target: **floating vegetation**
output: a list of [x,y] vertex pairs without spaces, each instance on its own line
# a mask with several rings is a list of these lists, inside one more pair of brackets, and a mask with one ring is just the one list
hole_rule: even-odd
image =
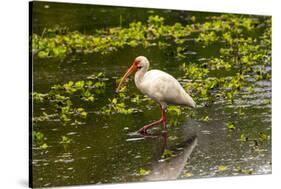
[[[245,77],[253,77],[257,80],[271,80],[271,69],[266,69],[266,65],[270,66],[271,62],[271,50],[270,45],[264,48],[265,43],[270,43],[271,35],[271,20],[269,19],[265,22],[269,25],[260,40],[249,36],[249,30],[254,30],[256,26],[256,21],[249,18],[242,18],[244,19],[229,15],[223,15],[215,19],[210,22],[206,22],[197,26],[200,30],[200,35],[195,40],[209,46],[220,41],[224,42],[225,46],[219,49],[220,55],[219,57],[212,57],[201,64],[195,63],[186,63],[182,64],[182,68],[185,73],[185,77],[193,81],[189,83],[186,83],[185,88],[189,91],[193,91],[198,99],[196,100],[208,100],[209,102],[213,102],[218,98],[225,98],[231,103],[233,103],[236,94],[245,87]],[[225,77],[219,77],[212,74],[215,71],[223,71],[232,72]],[[185,59],[188,55],[181,54],[181,59]],[[233,76],[233,71],[237,73]],[[257,66],[262,64],[264,66]]]
[[[64,57],[68,54],[73,52],[84,53],[97,53],[106,54],[110,52],[115,51],[126,46],[135,47],[139,45],[146,47],[156,45],[151,42],[163,36],[173,35],[173,30],[174,32],[179,31],[174,28],[179,27],[178,23],[174,26],[163,26],[164,18],[157,16],[151,16],[148,18],[147,25],[140,22],[134,22],[130,23],[129,28],[125,28],[117,27],[101,30],[97,30],[94,35],[88,35],[82,34],[76,31],[72,32],[65,30],[62,31],[57,28],[53,29],[49,29],[42,34],[41,36],[36,34],[32,34],[32,44],[33,52],[37,53],[38,57],[42,58],[51,57]],[[166,45],[163,42],[158,44],[162,47]],[[176,39],[178,35],[175,34]]]
[[182,175],[185,177],[192,177],[194,175],[190,172],[187,172]]
[[232,122],[227,122],[226,125],[227,129],[232,130],[236,129],[235,128],[234,123]]
[[46,138],[45,138],[43,133],[38,131],[33,131],[32,134],[32,138],[34,143],[37,144],[40,149],[44,150],[48,148],[48,144],[44,141],[46,141]]
[[237,170],[241,175],[241,173],[244,174],[249,175],[253,174],[253,169],[243,169],[239,166],[238,165]]
[[228,168],[224,165],[219,165],[217,168],[218,171],[223,172],[221,171],[226,171],[227,169]]
[[242,142],[244,142],[248,141],[248,136],[247,138],[243,132],[240,136],[240,141]]
[[[135,47],[140,45],[146,47],[158,45],[161,48],[169,46],[169,43],[174,43],[178,45],[186,44],[185,43],[192,32],[198,35],[195,41],[203,42],[207,45],[209,45],[220,40],[224,40],[230,44],[234,44],[233,36],[244,32],[244,29],[249,30],[254,28],[255,21],[248,18],[241,18],[231,15],[223,15],[209,22],[202,23],[195,23],[183,26],[180,22],[173,25],[165,25],[164,18],[157,15],[148,17],[147,23],[135,22],[130,23],[128,28],[116,27],[98,30],[92,35],[83,34],[76,31],[69,31],[68,29],[56,27],[52,29],[45,29],[41,35],[33,34],[32,37],[32,51],[37,53],[38,57],[42,58],[51,57],[65,57],[67,54],[75,52],[82,53],[98,53],[105,54],[117,50],[126,46]],[[178,47],[178,52],[180,53],[182,47]],[[218,32],[223,35],[217,35]],[[231,31],[233,33],[226,33]]]
[[58,143],[63,144],[70,144],[73,140],[70,138],[66,136],[62,136],[62,140]]
[[259,132],[259,140],[262,141],[266,141],[270,139],[270,136],[267,134],[263,132]]
[[171,117],[171,119],[168,119],[168,125],[171,126],[178,126],[179,122],[180,115],[182,114],[181,108],[178,106],[168,106],[167,111],[168,117]]
[[144,176],[149,174],[150,172],[150,170],[147,170],[143,168],[140,168],[138,172],[139,177],[140,176]]
[[167,160],[174,156],[173,152],[171,150],[165,149],[162,155],[161,154],[161,159]]
[[88,77],[88,80],[72,81],[62,84],[53,85],[48,92],[44,94],[36,92],[33,92],[32,95],[35,103],[44,103],[48,105],[48,112],[43,111],[41,115],[33,117],[33,122],[37,123],[41,121],[51,121],[60,120],[64,126],[68,124],[68,123],[72,122],[76,125],[81,125],[81,119],[86,119],[88,114],[86,110],[82,107],[76,107],[74,103],[75,100],[80,99],[83,103],[83,101],[88,102],[93,102],[95,98],[94,99],[94,95],[100,93],[104,90],[105,86],[104,77],[103,73],[100,73],[95,76]]
[[[109,99],[108,99],[110,103],[106,106],[105,106],[101,109],[101,113],[109,115],[110,114],[118,113],[125,114],[129,114],[133,113],[133,109],[131,108],[126,108],[124,101],[124,96],[122,99],[122,97],[118,99],[121,101],[118,101],[117,98]],[[120,97],[120,95],[118,96]]]

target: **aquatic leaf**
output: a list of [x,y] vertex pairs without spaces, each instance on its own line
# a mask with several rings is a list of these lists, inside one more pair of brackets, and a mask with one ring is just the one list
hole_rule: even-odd
[[182,175],[185,177],[190,177],[194,175],[190,172],[187,172]]
[[239,172],[245,174],[250,175],[254,172],[253,171],[252,169],[242,169],[239,165],[237,169],[238,171]]
[[77,108],[78,113],[79,112],[83,112],[84,110],[84,108]]
[[61,121],[64,122],[68,122],[72,120],[65,114],[62,114],[60,117]]
[[240,141],[242,142],[244,142],[248,141],[248,136],[247,138],[243,132],[240,136]]
[[139,176],[144,176],[149,174],[150,172],[150,170],[147,170],[143,168],[140,168],[139,170],[139,174],[138,172]]
[[84,111],[80,113],[80,114],[82,118],[86,118],[88,113]]
[[85,83],[85,81],[76,81],[75,83],[75,87],[78,89],[82,89],[84,87]]
[[209,121],[209,116],[205,116],[202,120],[202,121],[206,121],[204,122]]
[[226,125],[227,129],[232,130],[236,129],[235,128],[234,124],[232,123],[234,122],[227,122]]
[[32,100],[33,98],[34,102],[38,102],[42,103],[44,100],[44,98],[48,95],[46,94],[39,93],[37,92],[33,92],[32,95]]
[[270,139],[270,136],[266,134],[263,132],[259,132],[259,140],[261,141],[265,141]]
[[112,101],[113,104],[117,104],[117,99],[115,97]]
[[42,51],[39,51],[37,55],[38,55],[39,58],[44,58],[48,57],[49,53],[50,52],[46,51],[40,50]]
[[141,103],[140,96],[141,95],[134,95],[136,96],[132,98],[131,101],[132,102],[139,104]]
[[162,159],[168,159],[173,156],[173,154],[171,150],[165,149],[162,155],[161,156]]
[[49,146],[45,143],[39,146],[39,148],[43,150],[47,149],[48,147]]
[[32,134],[32,136],[33,140],[41,142],[44,138],[44,134],[41,132],[37,131],[33,131]]
[[175,114],[175,115],[180,116],[181,114],[181,110],[179,106],[168,106],[167,111],[168,113]]
[[94,100],[94,96],[91,96],[87,98],[89,102],[90,101],[93,102]]
[[62,136],[62,140],[58,143],[63,144],[68,144],[72,142],[73,140],[70,138],[66,136]]
[[217,169],[219,170],[217,171],[221,171],[221,172],[226,170],[227,168],[227,167],[223,165],[219,165]]

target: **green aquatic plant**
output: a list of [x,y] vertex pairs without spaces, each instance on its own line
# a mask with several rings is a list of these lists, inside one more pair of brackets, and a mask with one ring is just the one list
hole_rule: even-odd
[[84,102],[89,102],[93,103],[95,99],[94,96],[103,92],[105,88],[104,76],[103,72],[98,74],[89,76],[87,80],[71,81],[63,84],[59,84],[53,85],[47,93],[42,94],[38,92],[33,92],[32,97],[36,99],[34,103],[46,103],[50,107],[47,112],[43,111],[41,115],[33,117],[33,122],[48,121],[55,120],[59,119],[63,125],[69,125],[70,122],[74,121],[75,125],[81,125],[81,119],[86,119],[88,114],[86,110],[82,107],[78,107],[74,102],[80,99],[81,102],[86,101]]
[[174,156],[173,152],[171,150],[165,149],[161,156],[161,159],[167,160]]
[[119,94],[119,98],[107,99],[109,100],[109,104],[101,108],[101,113],[103,114],[107,114],[107,115],[116,113],[125,114],[129,114],[133,113],[133,109],[131,108],[127,108],[125,105],[124,101],[124,97],[121,92],[120,95],[121,93],[121,97]]
[[248,141],[248,137],[246,137],[246,136],[243,132],[240,136],[240,140],[241,142],[245,142]]
[[255,78],[257,81],[262,80],[271,80],[271,75],[270,70],[268,71],[267,72],[264,66],[260,66],[262,67],[257,67],[254,71],[256,75]]
[[44,98],[46,95],[47,94],[37,93],[38,92],[33,92],[32,94],[32,98],[34,102],[43,102]]
[[147,170],[143,168],[140,168],[138,172],[139,177],[140,176],[144,176],[149,174],[150,172],[150,170]]
[[266,141],[270,139],[270,135],[267,134],[263,132],[259,132],[258,135],[259,141],[264,142],[262,141]]
[[35,141],[40,142],[44,141],[44,134],[38,131],[33,131],[32,134],[32,139]]
[[[32,51],[41,58],[54,57],[64,57],[68,54],[73,52],[82,53],[97,53],[106,54],[117,50],[126,46],[135,47],[141,45],[145,47],[153,46],[157,45],[162,48],[168,46],[168,42],[172,40],[177,44],[183,44],[187,41],[187,37],[193,32],[198,32],[197,28],[188,25],[184,26],[180,23],[176,23],[173,25],[164,25],[164,18],[157,15],[148,17],[147,23],[135,22],[130,23],[128,28],[115,27],[101,30],[97,30],[94,34],[90,35],[82,34],[76,31],[62,30],[65,32],[53,32],[52,35],[36,34],[32,34]],[[53,30],[59,30],[58,28]]]
[[173,119],[169,119],[168,125],[173,126],[178,126],[180,116],[182,113],[182,112],[179,106],[168,106],[167,108],[167,112],[168,116],[172,118]]
[[58,143],[63,144],[69,144],[74,140],[66,136],[62,136],[61,139],[62,140]]
[[217,168],[218,171],[222,172],[227,170],[227,166],[223,165],[219,165]]
[[253,169],[243,169],[239,166],[238,165],[237,170],[238,172],[244,174],[249,175],[253,174]]
[[196,64],[190,63],[189,64],[183,63],[182,66],[182,68],[185,73],[185,75],[186,77],[191,79],[194,80],[202,79],[202,78],[206,77],[209,72],[209,70],[205,68],[198,67]]
[[44,143],[38,147],[43,150],[44,150],[48,148],[49,146],[46,144],[48,143]]
[[[230,103],[234,103],[235,96],[239,93],[240,90],[245,90],[245,88],[255,93],[254,88],[245,84],[245,77],[250,77],[253,75],[256,80],[271,80],[271,70],[265,67],[271,63],[271,47],[264,48],[264,44],[269,43],[271,36],[270,28],[266,30],[260,39],[255,38],[248,36],[250,31],[255,29],[256,21],[249,18],[238,19],[233,16],[220,16],[214,21],[206,22],[201,25],[197,25],[201,32],[197,39],[198,42],[201,41],[206,45],[210,45],[218,41],[223,41],[226,45],[219,49],[220,57],[212,57],[200,64],[196,63],[185,63],[182,67],[186,78],[192,79],[192,83],[186,83],[185,88],[189,91],[196,93],[196,100],[208,100],[209,102],[213,102],[218,98],[226,98]],[[230,73],[220,77],[215,76],[211,73],[223,70]],[[207,37],[204,40],[204,36],[213,36],[213,32],[216,32],[216,40],[211,40]],[[271,22],[269,18],[266,22],[271,29]],[[181,53],[183,60],[185,55]],[[263,66],[258,66],[256,65],[265,65]]]
[[197,42],[199,42],[203,41],[205,45],[206,44],[207,45],[211,43],[215,42],[219,39],[217,35],[214,31],[212,31],[208,33],[200,33],[198,37],[196,39]]
[[209,116],[204,116],[206,117],[201,117],[203,118],[199,119],[205,122],[208,122],[210,120]]
[[192,177],[194,175],[190,172],[186,172],[182,175],[185,177]]
[[48,144],[44,141],[46,141],[46,139],[43,133],[39,131],[32,131],[32,138],[33,140],[38,146],[41,150],[44,150],[48,148]]
[[168,106],[167,111],[168,114],[177,115],[175,116],[180,116],[182,114],[181,110],[179,106]]
[[233,122],[231,121],[230,121],[226,123],[226,126],[228,130],[234,130],[236,128]]
[[215,58],[210,59],[207,64],[210,70],[219,70],[223,69],[227,71],[230,71],[232,67],[232,64],[231,63],[224,60],[223,59],[214,57]]

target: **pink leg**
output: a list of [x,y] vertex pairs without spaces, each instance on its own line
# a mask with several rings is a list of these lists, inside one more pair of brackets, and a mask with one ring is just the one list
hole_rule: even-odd
[[137,131],[142,134],[146,134],[147,133],[147,129],[148,129],[153,126],[158,124],[162,123],[163,125],[164,130],[166,131],[166,114],[165,109],[162,108],[160,104],[161,114],[162,114],[160,119],[159,120],[144,126],[144,127]]

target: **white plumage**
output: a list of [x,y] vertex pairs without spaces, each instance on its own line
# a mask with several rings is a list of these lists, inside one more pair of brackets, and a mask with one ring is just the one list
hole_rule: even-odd
[[172,76],[162,71],[158,70],[151,70],[147,72],[143,75],[143,78],[138,78],[139,74],[137,73],[143,71],[141,70],[140,70],[136,73],[135,78],[135,83],[138,89],[144,94],[145,94],[160,104],[161,104],[162,108],[166,108],[167,104],[180,105],[187,105],[191,107],[195,107],[195,103],[191,97],[185,91],[178,81]]
[[127,77],[133,72],[137,69],[135,76],[135,83],[137,88],[144,94],[145,94],[160,104],[162,115],[160,120],[145,126],[138,131],[141,133],[146,133],[146,130],[150,127],[157,124],[162,123],[166,131],[166,117],[165,110],[168,104],[179,105],[186,105],[194,108],[197,105],[194,101],[175,78],[167,73],[159,70],[152,70],[148,71],[149,67],[149,62],[147,58],[143,56],[138,56],[135,60],[132,65],[126,73],[121,80],[119,85],[116,91],[118,92],[122,86]]

